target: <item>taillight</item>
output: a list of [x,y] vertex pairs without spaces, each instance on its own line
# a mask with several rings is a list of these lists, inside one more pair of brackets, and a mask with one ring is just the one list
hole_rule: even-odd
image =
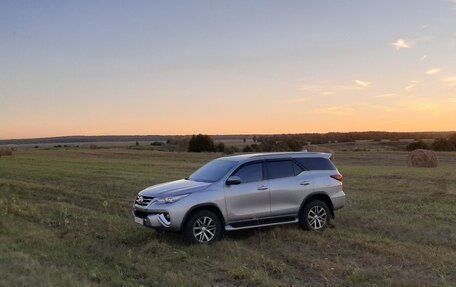
[[337,180],[341,182],[343,181],[343,176],[339,174],[335,174],[337,175],[331,175],[330,177]]

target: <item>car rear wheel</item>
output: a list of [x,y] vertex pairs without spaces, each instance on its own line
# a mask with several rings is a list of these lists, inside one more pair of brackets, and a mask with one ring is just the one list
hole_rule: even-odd
[[325,202],[318,200],[313,200],[305,205],[303,210],[300,216],[300,224],[304,229],[309,230],[321,230],[329,226],[331,217],[331,214],[329,208]]
[[218,240],[222,232],[222,225],[220,220],[217,215],[213,212],[208,210],[202,210],[194,213],[190,216],[185,225],[184,231],[186,239],[192,243],[201,244],[206,244],[211,243]]

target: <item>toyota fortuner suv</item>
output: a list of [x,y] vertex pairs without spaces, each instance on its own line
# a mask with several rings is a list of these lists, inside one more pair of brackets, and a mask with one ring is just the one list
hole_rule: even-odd
[[334,215],[334,211],[344,206],[345,198],[342,182],[342,176],[330,159],[330,154],[305,152],[291,153],[275,153],[247,154],[218,158],[208,163],[186,178],[149,187],[139,192],[134,204],[134,219],[136,223],[157,229],[182,232],[189,241],[196,243],[209,243],[217,240],[226,231],[298,222],[302,228],[310,230],[321,230],[328,226]]

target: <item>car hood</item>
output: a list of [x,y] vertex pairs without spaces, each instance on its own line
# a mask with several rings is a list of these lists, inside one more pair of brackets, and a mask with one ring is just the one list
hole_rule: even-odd
[[203,182],[198,182],[189,180],[181,179],[183,180],[178,180],[166,183],[155,185],[147,188],[141,191],[139,195],[154,197],[171,196],[175,196],[192,192],[205,189],[211,185],[211,183]]

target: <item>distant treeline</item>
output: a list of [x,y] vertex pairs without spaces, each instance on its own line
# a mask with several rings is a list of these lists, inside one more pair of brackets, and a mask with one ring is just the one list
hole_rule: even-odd
[[265,136],[259,136],[257,141],[262,141],[263,137],[269,140],[274,139],[278,141],[284,141],[288,139],[292,139],[297,140],[302,143],[307,143],[316,144],[332,142],[353,142],[359,140],[375,140],[373,141],[388,140],[413,139],[417,140],[420,139],[426,139],[447,138],[456,132],[444,132],[394,132],[372,131],[365,132],[340,132],[318,133],[288,134]]
[[[212,135],[211,137],[215,140],[221,141],[225,140],[248,139],[253,139],[260,142],[264,139],[282,141],[292,138],[302,143],[310,143],[315,144],[333,142],[350,142],[358,140],[386,140],[413,139],[417,140],[422,139],[426,139],[447,138],[455,132],[395,132],[373,131],[367,131],[365,132],[341,132],[319,133],[286,134],[266,135]],[[0,140],[0,144],[43,144],[66,143],[82,143],[105,142],[152,141],[150,142],[159,141],[165,142],[169,139],[174,138],[180,138],[185,136],[161,135],[142,135],[120,136],[111,135],[109,136],[74,136],[22,139]]]

